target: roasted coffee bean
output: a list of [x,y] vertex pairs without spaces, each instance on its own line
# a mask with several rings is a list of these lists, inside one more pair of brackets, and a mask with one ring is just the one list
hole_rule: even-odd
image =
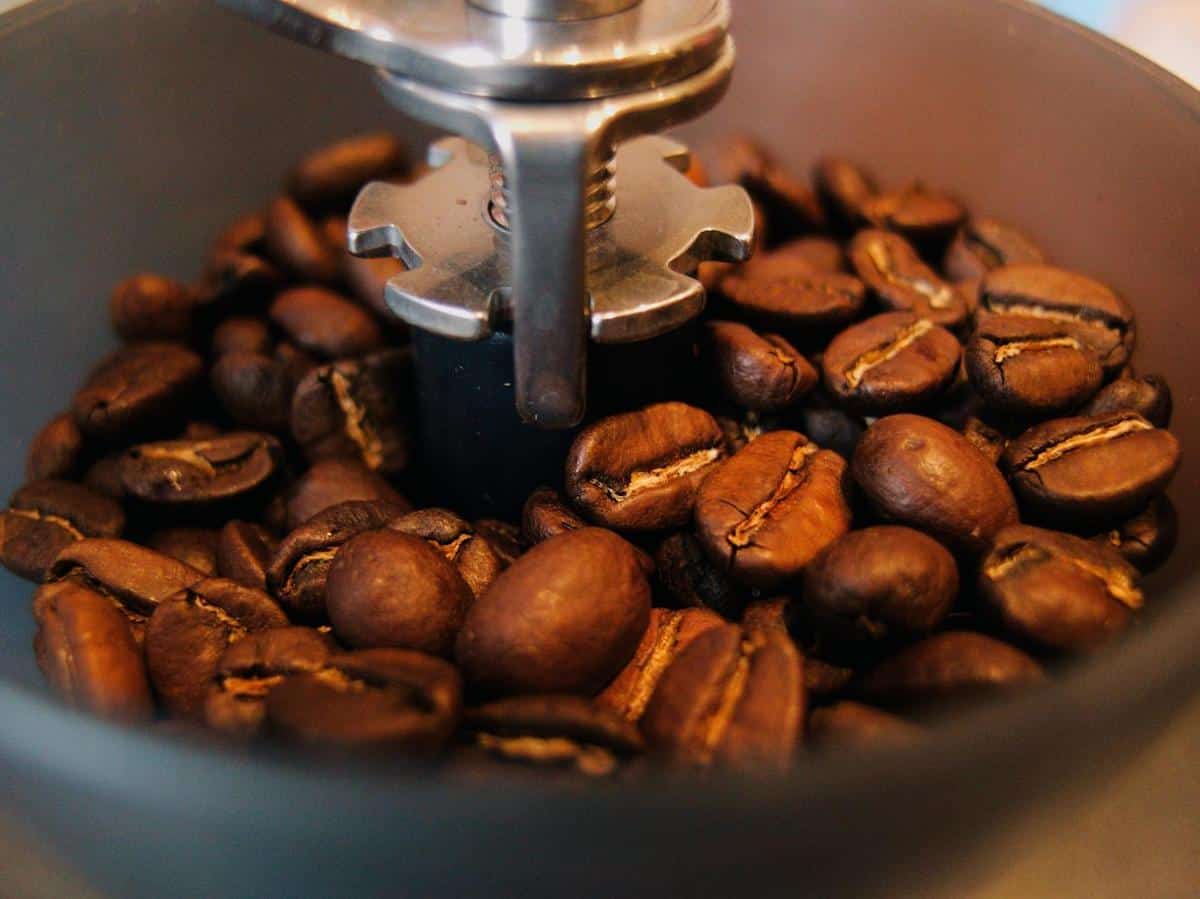
[[[803,262],[813,271],[831,273],[845,272],[846,266],[846,258],[841,246],[837,241],[827,237],[811,236],[793,240],[780,245],[770,253],[758,258],[759,263],[765,262],[769,256],[779,260],[791,259]],[[749,264],[754,265],[755,256]]]
[[180,439],[189,440],[199,440],[214,439],[223,436],[225,432],[221,427],[211,422],[203,421],[189,421],[184,427],[180,434]]
[[723,148],[722,167],[729,179],[738,183],[763,207],[769,232],[777,239],[792,235],[821,229],[824,224],[824,214],[812,190],[781,167],[766,149],[752,139],[742,136],[732,140]]
[[266,210],[265,235],[267,246],[272,258],[300,280],[319,283],[334,283],[339,276],[340,268],[337,250],[329,245],[320,229],[294,201],[287,197],[277,197]]
[[314,369],[318,366],[318,361],[309,354],[287,341],[281,341],[275,348],[273,355],[275,359],[283,364],[288,372],[292,383],[297,385]]
[[395,136],[384,133],[369,133],[348,138],[317,149],[299,161],[287,176],[287,192],[303,207],[311,211],[347,208],[359,189],[369,181],[394,177],[403,173],[406,167],[407,157],[404,144]]
[[731,303],[731,312],[758,326],[800,334],[810,329],[830,330],[843,326],[859,316],[866,302],[866,288],[859,279],[846,274],[811,271],[807,264],[791,260],[785,264],[765,267],[758,273],[751,267],[744,272],[734,271],[720,282],[720,294]]
[[292,288],[279,294],[272,303],[269,312],[272,321],[285,332],[296,345],[322,358],[337,359],[359,356],[383,348],[383,333],[373,317],[359,306],[341,295],[325,288],[309,286]]
[[237,432],[206,440],[180,440],[141,444],[130,448],[121,459],[121,480],[126,493],[150,503],[176,505],[205,504],[245,497],[269,482],[278,474],[282,461],[282,447],[273,436],[254,432]]
[[72,543],[90,537],[119,537],[125,525],[125,516],[118,503],[81,485],[61,480],[42,480],[28,483],[13,494],[7,509],[0,513],[0,563],[14,573],[29,580],[40,581],[61,550]]
[[1133,412],[1120,412],[1107,415],[1056,419],[1032,427],[1010,443],[1001,460],[1024,510],[1038,519],[1084,529],[1117,521],[1137,513],[1150,499],[1164,492],[1182,461],[1177,438]]
[[719,615],[706,609],[697,608],[677,610],[655,608],[651,610],[650,622],[630,662],[595,700],[597,705],[615,712],[635,725],[641,718],[661,676],[674,659],[696,638],[712,628],[722,626],[725,622]]
[[912,183],[898,190],[881,193],[869,198],[863,205],[862,210],[865,217],[874,227],[893,231],[901,235],[920,251],[925,258],[936,263],[941,262],[951,241],[967,217],[966,210],[959,202],[944,194],[929,190],[919,183]]
[[1045,262],[1044,255],[1040,248],[1018,229],[992,219],[982,218],[969,220],[955,237],[949,248],[943,266],[947,277],[954,282],[966,282],[981,279],[990,271],[1007,265]]
[[294,529],[318,513],[334,505],[351,500],[375,501],[384,500],[397,505],[407,507],[407,500],[383,478],[356,459],[330,458],[315,462],[289,489],[286,496],[288,530]]
[[1017,521],[1016,501],[999,470],[962,435],[931,419],[902,413],[884,418],[872,424],[858,445],[852,461],[852,473],[860,489],[883,518],[925,531],[954,550],[972,553],[982,553],[998,530]]
[[422,653],[397,649],[372,649],[332,655],[320,671],[291,675],[271,690],[266,699],[266,724],[269,731],[287,740],[316,747],[430,754],[442,748],[453,732],[461,715],[462,685],[458,672],[448,662]]
[[156,607],[146,626],[145,635],[146,664],[155,691],[171,714],[183,717],[203,716],[205,699],[221,658],[227,647],[249,633],[286,626],[288,622],[281,608],[265,592],[221,578],[207,578],[164,600]]
[[614,711],[574,695],[508,697],[467,711],[462,724],[473,746],[491,759],[546,769],[562,769],[592,777],[611,777],[629,760],[643,751],[644,743],[635,726]]
[[292,433],[311,461],[339,457],[359,459],[369,468],[387,475],[400,473],[408,464],[409,444],[404,408],[409,372],[409,355],[402,351],[385,351],[358,360],[322,365],[309,372],[298,385],[293,398],[291,417]]
[[698,487],[725,456],[723,433],[710,414],[682,403],[662,403],[637,411],[608,417],[583,428],[571,446],[566,463],[566,491],[575,505],[594,521],[616,528],[635,530],[655,530],[679,526],[689,521]]
[[[758,600],[748,604],[740,622],[742,628],[749,634],[764,632],[776,633],[794,640],[791,634],[791,621],[795,617],[792,609],[794,602],[787,595],[766,600]],[[828,698],[841,692],[850,682],[854,675],[854,669],[824,660],[812,654],[808,647],[802,647],[805,689],[808,696],[814,698]]]
[[941,544],[919,531],[899,526],[879,526],[847,533],[813,561],[804,572],[802,609],[830,639],[854,643],[882,643],[929,633],[946,617],[958,593],[959,579],[954,557]]
[[78,473],[84,456],[84,441],[82,433],[70,413],[61,413],[46,423],[33,439],[26,457],[26,478],[31,481],[46,479],[68,479]]
[[1093,538],[1097,541],[1112,547],[1125,559],[1145,574],[1164,564],[1173,551],[1178,540],[1178,516],[1173,504],[1168,496],[1162,495],[1152,500],[1144,510],[1117,526]]
[[782,771],[788,766],[803,735],[806,699],[802,674],[803,660],[790,639],[774,633],[748,635],[736,626],[722,626],[707,630],[678,655],[662,675],[640,722],[649,746],[678,763],[699,767],[718,766]]
[[871,290],[883,306],[890,310],[909,311],[950,329],[960,329],[965,325],[968,311],[965,299],[921,260],[914,248],[901,235],[877,229],[860,231],[851,243],[849,254],[853,269]]
[[710,609],[727,618],[736,619],[742,612],[748,597],[746,589],[735,582],[706,556],[699,542],[691,534],[682,532],[668,536],[658,547],[654,556],[659,580],[675,605],[685,608],[701,608]]
[[799,574],[818,553],[849,529],[851,517],[845,482],[846,462],[838,454],[819,448],[796,432],[778,431],[760,436],[731,458],[704,482],[697,497],[695,517],[698,537],[707,554],[735,578],[756,587],[771,588]]
[[1007,446],[1008,438],[1000,431],[975,416],[970,416],[963,425],[962,433],[965,438],[994,464],[998,464]]
[[329,570],[340,547],[354,536],[385,527],[388,523],[408,511],[407,506],[384,501],[347,501],[323,510],[289,533],[278,546],[267,570],[267,583],[270,591],[291,615],[302,620],[310,621],[323,619],[326,614],[326,581]]
[[522,520],[522,534],[526,542],[531,545],[566,532],[586,527],[587,523],[569,506],[564,498],[557,491],[550,487],[540,487],[533,491],[527,499],[523,507]]
[[232,313],[258,312],[264,308],[267,302],[285,283],[285,276],[278,268],[258,253],[238,250],[218,249],[210,257],[200,285],[201,304],[197,312],[209,319]]
[[723,432],[727,456],[735,454],[753,440],[765,433],[776,428],[779,423],[774,417],[764,417],[753,411],[748,411],[737,419],[719,415],[716,419]]
[[178,560],[210,577],[217,575],[217,549],[219,532],[213,529],[193,528],[169,528],[154,532],[146,540],[146,544],[149,548]]
[[928,405],[948,390],[957,375],[961,351],[958,341],[949,331],[911,312],[894,312],[881,314],[847,328],[830,343],[822,358],[822,369],[825,386],[839,403],[856,412],[877,416]]
[[110,315],[115,331],[125,340],[130,342],[150,340],[186,341],[190,334],[197,297],[186,285],[156,274],[139,274],[120,282],[114,287],[110,299]]
[[809,718],[807,732],[809,742],[823,746],[863,747],[871,746],[908,744],[919,738],[922,732],[921,728],[891,713],[857,702],[845,700],[814,710]]
[[213,250],[226,250],[246,252],[260,252],[265,249],[265,218],[262,213],[256,211],[241,216],[233,221],[220,232],[213,243]]
[[705,325],[707,356],[717,384],[727,399],[741,407],[759,411],[776,411],[795,405],[817,382],[817,371],[795,348],[782,337],[772,334],[759,335],[744,324],[714,321]]
[[999,412],[1019,416],[1050,416],[1078,407],[1099,389],[1103,380],[1103,371],[1094,351],[1061,322],[1017,316],[993,316],[982,321],[972,337],[965,353],[966,364],[972,386],[988,407]]
[[130,345],[110,355],[92,373],[74,398],[73,409],[75,420],[85,435],[107,440],[121,439],[128,440],[131,435],[157,430],[161,433],[187,405],[186,401],[202,380],[203,362],[199,356],[177,344],[154,342]]
[[505,566],[488,541],[477,535],[469,523],[448,510],[435,508],[416,511],[395,520],[388,526],[393,530],[421,538],[453,565],[476,597],[483,593]]
[[37,664],[46,678],[70,704],[101,716],[123,721],[145,721],[153,715],[153,704],[141,651],[124,616],[106,597],[82,584],[67,582],[43,585],[35,594],[33,612],[38,628],[34,641]]
[[257,353],[235,351],[222,354],[211,367],[210,379],[213,392],[230,418],[240,426],[271,432],[285,432],[289,427],[292,396],[295,385],[286,366],[275,358]]
[[245,738],[258,736],[265,714],[266,697],[272,689],[289,676],[320,671],[324,668],[332,650],[332,641],[314,629],[303,627],[281,627],[247,634],[226,648],[217,663],[205,699],[203,713],[208,726],[227,735]]
[[940,701],[970,699],[1008,689],[1030,686],[1044,678],[1042,667],[1027,654],[997,639],[968,631],[948,631],[925,638],[882,662],[864,677],[860,688],[867,697],[886,705],[908,706]]
[[1128,411],[1140,414],[1156,427],[1169,428],[1173,407],[1172,395],[1166,379],[1158,375],[1148,375],[1143,377],[1122,377],[1112,382],[1100,390],[1082,410],[1080,414],[1087,416],[1105,415],[1117,412]]
[[1106,285],[1076,273],[1042,264],[1008,265],[988,273],[983,280],[977,316],[981,321],[989,315],[1010,315],[1054,321],[1066,329],[1079,341],[1094,351],[1107,374],[1115,374],[1128,362],[1135,343],[1135,324],[1132,310],[1126,301]]
[[82,478],[82,484],[97,493],[115,500],[120,501],[124,498],[125,493],[120,474],[120,462],[122,454],[114,453],[100,458],[87,469]]
[[142,642],[145,623],[161,601],[203,578],[203,573],[169,556],[124,540],[105,538],[89,538],[69,545],[58,556],[47,573],[47,582],[68,581],[81,584],[104,596],[123,612],[138,643]]
[[650,588],[633,547],[615,534],[598,528],[585,528],[548,539],[530,549],[501,574],[469,610],[456,647],[456,657],[467,681],[486,691],[505,693],[576,693],[590,696],[605,686],[630,661],[649,622]]
[[740,619],[740,625],[747,633],[774,632],[789,636],[788,623],[788,608],[791,601],[786,595],[769,599],[751,601],[746,607]]
[[1137,585],[1138,573],[1114,548],[1082,538],[1020,524],[1001,531],[980,568],[979,591],[984,602],[1014,634],[1050,649],[1072,651],[1090,649],[1112,638],[1132,622],[1134,613],[1145,601]]
[[211,355],[219,358],[225,354],[238,352],[267,355],[271,354],[274,344],[269,327],[262,319],[249,316],[234,316],[224,320],[214,329],[210,343]]
[[216,545],[216,556],[217,570],[220,576],[249,587],[266,590],[267,569],[277,547],[276,541],[266,529],[255,523],[234,520],[225,524],[219,533]]
[[806,406],[800,410],[795,420],[799,428],[812,442],[825,449],[832,450],[848,460],[852,457],[854,450],[866,429],[866,423],[860,418],[840,409]]
[[478,519],[473,524],[474,531],[489,543],[505,569],[527,549],[520,527],[510,523],[495,519]]
[[813,170],[813,178],[818,196],[824,208],[828,221],[835,231],[844,236],[850,236],[866,222],[865,207],[877,193],[876,185],[865,171],[845,159],[827,157],[818,161]]

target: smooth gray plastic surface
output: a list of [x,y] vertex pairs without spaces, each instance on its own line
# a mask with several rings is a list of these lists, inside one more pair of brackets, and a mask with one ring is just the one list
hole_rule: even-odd
[[[561,792],[514,784],[446,785],[407,769],[380,771],[283,759],[252,760],[114,728],[62,708],[45,692],[31,662],[30,585],[0,576],[0,792],[4,811],[66,854],[103,889],[120,896],[470,895],[744,894],[895,894],[983,840],[995,823],[1054,792],[1101,778],[1163,724],[1200,679],[1200,604],[1193,570],[1200,539],[1193,514],[1200,500],[1200,367],[1195,362],[1200,315],[1200,103],[1197,94],[1136,56],[1021,3],[998,0],[895,0],[876,2],[743,0],[736,8],[740,66],[731,95],[715,113],[684,135],[695,143],[735,129],[759,133],[799,170],[821,152],[843,152],[865,161],[888,183],[919,175],[962,194],[974,209],[1027,226],[1057,261],[1109,280],[1138,308],[1141,352],[1176,388],[1176,430],[1190,455],[1174,486],[1185,536],[1171,566],[1149,583],[1152,609],[1131,639],[1068,672],[1049,689],[967,715],[920,749],[868,758],[806,759],[785,782],[720,781],[704,788],[668,783]],[[363,69],[289,44],[198,0],[45,2],[0,17],[0,417],[0,481],[10,490],[20,484],[25,445],[50,411],[63,407],[86,368],[110,345],[104,298],[115,279],[144,268],[190,278],[210,238],[225,221],[269,197],[290,159],[336,134],[397,123]]]

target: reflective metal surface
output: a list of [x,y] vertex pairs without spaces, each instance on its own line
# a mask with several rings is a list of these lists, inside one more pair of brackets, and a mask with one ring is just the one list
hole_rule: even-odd
[[623,11],[643,1],[641,0],[467,0],[475,7],[493,13],[521,18],[555,21],[573,21],[598,17]]

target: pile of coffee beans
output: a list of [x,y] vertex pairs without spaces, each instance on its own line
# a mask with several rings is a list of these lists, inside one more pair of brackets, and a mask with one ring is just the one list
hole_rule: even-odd
[[47,679],[71,704],[117,720],[214,733],[239,746],[296,743],[318,750],[434,758],[457,774],[515,770],[612,778],[659,767],[783,770],[811,747],[921,740],[932,712],[1039,683],[1060,661],[1103,645],[1133,625],[1144,602],[1138,578],[1164,561],[1176,540],[1176,516],[1165,491],[1180,462],[1166,381],[1131,368],[1137,326],[1131,305],[1107,285],[1054,264],[1015,226],[971,215],[954,197],[919,183],[883,188],[852,161],[825,158],[801,181],[750,139],[731,140],[721,163],[756,201],[760,244],[751,262],[702,266],[710,307],[694,328],[694,392],[588,421],[550,483],[530,494],[519,520],[469,520],[439,505],[438,485],[414,475],[412,358],[405,331],[383,305],[383,285],[403,264],[353,258],[343,250],[347,205],[367,180],[413,178],[402,143],[387,135],[361,135],[314,152],[294,167],[279,198],[220,233],[196,285],[142,273],[115,286],[109,308],[123,346],[96,366],[71,401],[33,440],[27,479],[0,517],[0,562],[35,583],[36,658]]

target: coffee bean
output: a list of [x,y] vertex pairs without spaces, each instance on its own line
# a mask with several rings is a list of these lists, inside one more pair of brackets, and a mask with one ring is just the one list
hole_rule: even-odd
[[35,594],[33,612],[38,628],[34,641],[37,663],[46,678],[70,704],[98,715],[123,721],[145,721],[153,715],[153,704],[141,651],[124,616],[106,597],[79,583],[67,582],[43,585]]
[[825,211],[828,220],[836,232],[847,237],[862,227],[866,220],[865,207],[877,193],[876,185],[867,173],[848,160],[832,157],[827,157],[818,161],[813,170],[813,178],[818,196]]
[[322,620],[326,614],[326,580],[339,548],[354,536],[385,527],[388,523],[408,511],[407,507],[386,501],[347,501],[323,510],[289,533],[278,546],[267,570],[267,582],[269,590],[292,616],[305,621]]
[[1092,538],[1113,548],[1125,559],[1145,574],[1164,564],[1173,551],[1178,540],[1178,515],[1168,495],[1161,495],[1150,501],[1145,509],[1117,526]]
[[508,567],[526,550],[526,544],[520,527],[510,523],[495,519],[479,519],[472,524],[477,535],[487,540],[504,568]]
[[944,620],[957,596],[959,581],[955,559],[941,544],[920,532],[901,526],[878,526],[848,533],[832,545],[805,569],[802,608],[831,639],[853,643],[882,643],[929,633]]
[[753,256],[745,265],[743,270],[752,269],[756,272],[773,264],[779,264],[786,273],[788,263],[792,261],[804,264],[809,271],[831,273],[845,272],[846,258],[839,242],[827,237],[810,236],[792,240],[780,245],[770,252]]
[[50,420],[37,434],[30,445],[26,459],[26,478],[30,481],[46,479],[68,479],[78,473],[84,456],[84,437],[70,413],[62,413]]
[[404,143],[394,136],[386,133],[368,133],[341,140],[316,150],[299,161],[287,176],[287,192],[306,209],[313,211],[347,208],[360,188],[370,181],[398,176],[406,170],[407,156]]
[[975,416],[970,416],[964,424],[962,430],[963,435],[968,441],[994,464],[998,464],[1007,446],[1008,438],[1000,431]]
[[849,255],[853,269],[886,309],[911,312],[952,330],[965,326],[968,311],[965,299],[921,260],[914,248],[901,235],[877,229],[869,229],[857,233],[850,246]]
[[223,653],[229,645],[251,632],[286,626],[288,622],[282,610],[265,592],[221,578],[207,578],[162,601],[155,609],[146,626],[145,635],[146,664],[155,690],[169,712],[182,718],[203,716],[205,699]]
[[747,633],[773,632],[788,636],[788,608],[791,601],[788,596],[779,596],[769,599],[755,600],[748,603],[740,618],[740,625]]
[[488,541],[477,535],[469,523],[448,510],[435,508],[416,511],[395,520],[388,526],[393,530],[420,538],[453,565],[476,597],[483,593],[505,566]]
[[816,370],[793,346],[780,336],[772,334],[759,335],[748,327],[739,323],[714,321],[705,325],[707,356],[717,383],[727,399],[739,406],[759,411],[776,411],[792,406],[811,390],[817,380]]
[[179,439],[190,440],[200,440],[215,439],[226,434],[220,426],[208,421],[189,421],[180,432]]
[[214,529],[192,528],[169,528],[153,532],[146,540],[146,544],[149,548],[178,560],[210,577],[215,576],[217,572],[217,559],[218,531]]
[[124,500],[125,492],[120,475],[120,462],[122,454],[114,453],[100,458],[87,469],[82,479],[83,485],[92,491],[117,501]]
[[902,414],[883,418],[871,425],[856,449],[852,462],[853,478],[881,517],[925,531],[957,552],[981,553],[998,530],[1017,521],[1017,508],[1011,491],[996,467],[963,436],[936,421],[916,415]]
[[823,355],[822,368],[825,386],[839,403],[856,412],[876,416],[927,405],[946,392],[954,380],[959,366],[960,347],[955,337],[947,330],[910,312],[893,312],[875,316],[848,328],[836,336]]
[[216,358],[225,354],[238,352],[265,355],[271,355],[274,343],[268,325],[260,318],[249,316],[234,316],[225,319],[214,329],[210,343],[211,354]]
[[1075,651],[1090,649],[1108,640],[1131,624],[1134,612],[1142,606],[1144,598],[1137,586],[1138,572],[1111,547],[1070,535],[1024,525],[1001,530],[981,567],[979,581],[980,597],[1009,630],[1022,638],[1054,650]]
[[681,532],[669,536],[659,545],[654,556],[659,580],[675,604],[681,607],[710,609],[727,618],[736,619],[742,613],[748,598],[745,588],[731,580],[727,573],[709,560],[698,541],[691,534]]
[[831,705],[814,710],[809,718],[807,731],[809,742],[823,746],[859,747],[909,744],[921,736],[922,730],[908,721],[882,710],[857,702],[844,700]]
[[715,420],[705,411],[680,403],[665,403],[606,418],[584,428],[575,439],[568,454],[566,466],[566,490],[572,501],[592,520],[618,529],[653,530],[680,526],[690,519],[697,488],[725,456],[723,435]]
[[522,534],[526,542],[531,545],[539,543],[553,536],[586,527],[587,523],[569,506],[564,498],[557,491],[550,487],[541,487],[534,490],[527,499],[523,507],[522,518]]
[[322,670],[289,676],[271,690],[266,699],[266,725],[269,731],[286,740],[319,748],[431,754],[440,749],[452,735],[461,713],[462,687],[458,671],[446,661],[422,653],[397,649],[369,649],[329,656]]
[[973,281],[984,277],[988,272],[1007,265],[1045,262],[1044,255],[1040,248],[1018,229],[993,219],[973,218],[964,225],[951,243],[944,262],[945,273],[950,280],[957,282]]
[[705,480],[697,497],[695,518],[698,538],[708,555],[737,579],[757,587],[771,588],[799,574],[818,553],[849,529],[851,515],[845,487],[846,461],[833,452],[822,450],[798,433],[778,430],[755,439]]
[[399,473],[407,466],[409,454],[409,441],[404,411],[410,366],[408,354],[402,351],[384,351],[359,360],[339,362],[320,366],[309,372],[298,385],[293,397],[291,420],[292,433],[311,461],[338,457],[357,458],[369,468],[386,475]]
[[777,634],[746,634],[735,625],[712,628],[694,639],[675,659],[662,675],[640,723],[650,747],[678,763],[698,767],[719,766],[781,771],[789,765],[803,734],[806,701],[802,674],[803,660],[790,640]]
[[1135,324],[1132,310],[1125,300],[1104,284],[1076,273],[1043,264],[1008,265],[988,273],[983,280],[977,316],[981,321],[990,315],[1010,315],[1057,322],[1079,341],[1093,350],[1107,374],[1114,374],[1128,362],[1135,343]]
[[832,450],[848,460],[852,457],[854,450],[866,429],[866,424],[862,419],[843,410],[809,405],[800,410],[797,419],[798,429],[813,442],[822,448]]
[[286,432],[289,426],[292,396],[295,385],[286,366],[272,357],[256,353],[237,351],[222,354],[211,367],[210,379],[213,392],[230,418],[240,426],[268,432]]
[[967,217],[966,210],[959,202],[948,196],[928,189],[919,183],[912,183],[898,190],[881,193],[866,200],[862,207],[863,214],[873,227],[893,231],[901,235],[922,253],[925,258],[935,262],[941,262],[949,244]]
[[865,695],[883,704],[907,706],[952,700],[971,699],[1009,689],[1028,686],[1039,682],[1045,677],[1041,666],[1024,652],[993,638],[968,631],[949,631],[928,637],[880,663],[864,677],[861,687]]
[[981,322],[967,348],[965,359],[972,386],[990,408],[999,412],[1020,416],[1046,416],[1064,412],[1082,404],[1100,388],[1103,378],[1101,365],[1092,348],[1078,339],[1070,328],[1059,322],[1015,316],[994,316]]
[[156,274],[139,274],[120,282],[114,287],[110,299],[110,315],[115,330],[125,340],[130,342],[147,340],[186,341],[190,334],[197,297],[186,285]]
[[59,553],[70,544],[89,537],[118,537],[125,526],[125,516],[119,504],[78,484],[60,480],[42,480],[28,483],[13,494],[7,509],[0,513],[0,563],[17,575],[36,582],[41,581]]
[[180,440],[141,444],[130,448],[121,459],[121,480],[126,493],[150,503],[172,505],[208,504],[250,497],[258,488],[269,484],[278,473],[282,462],[282,447],[273,436],[255,432],[237,432],[206,440]]
[[1163,428],[1169,427],[1173,408],[1172,395],[1166,379],[1158,375],[1148,375],[1140,378],[1124,377],[1115,380],[1100,390],[1082,410],[1080,414],[1087,416],[1105,415],[1117,412],[1128,411],[1140,414],[1156,427]]
[[128,439],[132,435],[157,430],[161,433],[187,405],[186,400],[199,385],[203,375],[203,362],[198,355],[176,344],[151,342],[131,345],[111,354],[91,374],[74,398],[73,409],[75,420],[84,434],[105,440]]
[[471,607],[457,641],[456,658],[467,680],[485,691],[505,693],[574,693],[591,696],[605,686],[630,661],[649,622],[650,588],[633,547],[613,533],[598,528],[586,528],[551,538],[532,548],[513,563]]
[[720,282],[720,294],[730,302],[730,312],[758,326],[800,334],[810,329],[830,330],[843,326],[859,316],[866,302],[866,288],[859,279],[846,274],[812,271],[806,263],[790,261],[782,266],[763,267],[758,274],[754,269],[730,274]]
[[1157,428],[1136,413],[1120,412],[1101,416],[1062,418],[1036,425],[1011,442],[1001,460],[1025,512],[1038,519],[1083,528],[1118,521],[1139,511],[1149,500],[1163,492],[1178,468],[1181,460],[1179,443],[1170,432]]
[[256,253],[265,249],[265,216],[257,211],[243,215],[231,222],[218,235],[213,243],[213,249]]
[[372,316],[355,303],[337,293],[321,287],[296,287],[281,292],[271,304],[269,312],[272,321],[285,332],[296,345],[322,358],[337,359],[359,356],[382,348],[384,335]]
[[287,197],[278,197],[268,205],[266,213],[266,243],[272,259],[277,262],[299,280],[320,283],[334,283],[339,276],[340,268],[337,250],[329,245],[320,229],[294,201]]
[[356,459],[330,458],[315,462],[289,489],[286,496],[288,530],[294,529],[318,513],[334,505],[351,500],[373,501],[384,500],[411,511],[406,499],[383,478]]
[[730,142],[723,150],[722,167],[731,180],[741,184],[752,197],[764,207],[769,232],[777,239],[822,228],[824,215],[813,191],[805,184],[783,169],[765,148],[749,138],[739,137]]
[[216,564],[220,576],[249,587],[265,590],[267,582],[267,570],[277,547],[276,541],[266,529],[254,523],[234,520],[224,525],[219,534],[216,546]]
[[210,257],[199,287],[200,303],[196,313],[204,319],[211,320],[225,315],[255,313],[262,311],[271,297],[283,287],[286,279],[284,273],[256,251],[252,252],[233,249],[217,249]]

